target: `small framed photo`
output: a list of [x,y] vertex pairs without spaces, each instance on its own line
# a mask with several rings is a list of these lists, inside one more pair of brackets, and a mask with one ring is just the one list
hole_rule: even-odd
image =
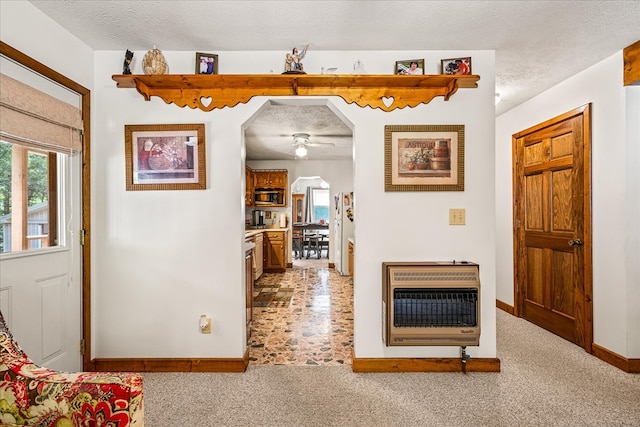
[[395,66],[395,74],[402,75],[424,75],[424,59],[411,59],[409,60],[396,61]]
[[468,75],[472,74],[471,63],[471,57],[464,57],[460,58],[443,59],[441,60],[442,70],[442,74],[451,75]]
[[153,190],[201,190],[206,188],[205,124],[161,124],[159,125],[125,125],[125,159],[126,191]]
[[196,52],[195,69],[195,74],[218,74],[218,56],[219,55],[215,54]]

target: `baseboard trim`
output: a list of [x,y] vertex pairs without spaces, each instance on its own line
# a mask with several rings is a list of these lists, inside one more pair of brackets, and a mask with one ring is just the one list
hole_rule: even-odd
[[230,372],[241,373],[245,371],[248,365],[248,351],[243,358],[147,358],[99,358],[91,360],[95,371],[119,372]]
[[496,299],[496,307],[512,315],[514,315],[514,307],[500,300]]
[[331,262],[328,263],[328,268],[333,269],[335,269],[335,263]]
[[[463,372],[464,369],[460,358],[357,358],[353,357],[352,362],[352,371],[359,373],[378,373],[401,372]],[[466,367],[466,372],[500,372],[500,360],[497,358],[473,358],[467,360]]]
[[629,359],[594,343],[592,346],[592,354],[602,360],[628,373],[640,373],[640,359]]

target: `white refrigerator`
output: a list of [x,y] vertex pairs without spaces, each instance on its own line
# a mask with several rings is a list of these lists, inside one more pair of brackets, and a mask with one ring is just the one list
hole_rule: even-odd
[[339,192],[334,197],[334,205],[333,228],[334,236],[333,240],[334,254],[334,262],[336,271],[342,275],[348,275],[348,245],[349,239],[354,237],[354,219],[353,192]]

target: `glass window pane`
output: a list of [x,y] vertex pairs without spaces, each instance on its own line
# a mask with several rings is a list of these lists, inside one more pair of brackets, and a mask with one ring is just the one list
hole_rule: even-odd
[[0,253],[11,252],[11,242],[9,233],[11,216],[11,188],[12,166],[12,145],[6,142],[0,140]]
[[48,238],[49,210],[48,201],[49,187],[48,154],[30,151],[28,154],[28,176],[27,221],[27,233],[28,249],[38,249],[48,246]]
[[330,204],[329,189],[313,189],[313,195],[314,215],[313,217],[314,221],[319,222],[320,220],[329,221],[329,208]]

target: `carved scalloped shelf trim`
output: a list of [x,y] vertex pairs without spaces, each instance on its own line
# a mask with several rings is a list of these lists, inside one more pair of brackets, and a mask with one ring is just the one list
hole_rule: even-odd
[[247,103],[253,96],[339,96],[349,103],[355,103],[362,107],[379,108],[388,112],[399,108],[414,107],[422,103],[428,103],[437,96],[443,96],[446,101],[460,88],[477,88],[478,75],[431,75],[409,76],[387,75],[308,75],[302,74],[258,75],[135,75],[113,75],[112,79],[117,82],[117,88],[135,88],[148,101],[153,96],[159,97],[167,103],[173,103],[181,107],[197,108],[203,111],[210,111],[217,108],[232,107],[240,103]]

